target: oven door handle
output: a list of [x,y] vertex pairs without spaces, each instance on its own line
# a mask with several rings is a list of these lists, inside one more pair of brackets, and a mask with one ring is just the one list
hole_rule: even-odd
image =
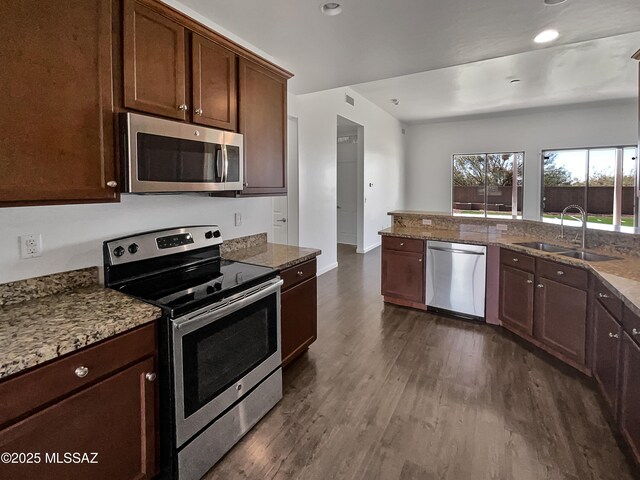
[[259,286],[237,296],[231,297],[230,299],[224,300],[217,305],[206,309],[206,310],[191,317],[185,317],[182,321],[179,319],[174,321],[174,325],[178,330],[182,330],[188,327],[201,326],[200,324],[207,324],[217,320],[256,301],[261,299],[278,291],[283,284],[283,280],[280,279],[276,282],[269,282],[268,284]]

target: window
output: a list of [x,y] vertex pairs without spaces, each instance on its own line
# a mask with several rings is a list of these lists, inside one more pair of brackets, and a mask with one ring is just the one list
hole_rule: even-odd
[[[611,226],[636,227],[636,194],[637,150],[635,146],[619,146],[617,147],[574,149],[568,150],[551,150],[543,152],[543,172],[541,214],[544,220],[557,220],[565,206],[576,204],[586,208],[589,226]],[[568,218],[579,220],[577,212],[572,211]]]
[[454,215],[491,217],[496,218],[507,217],[522,218],[524,157],[524,152],[494,153],[459,155],[453,155],[453,200],[452,211]]

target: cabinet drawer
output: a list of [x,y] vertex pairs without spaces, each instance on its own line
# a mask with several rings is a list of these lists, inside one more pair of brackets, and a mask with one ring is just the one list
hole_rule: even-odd
[[[78,351],[17,376],[0,383],[0,396],[3,400],[0,404],[0,425],[4,425],[12,420],[68,394],[144,357],[154,355],[156,348],[156,328],[154,323]],[[80,366],[89,369],[85,377],[79,377],[75,372]]]
[[283,281],[282,291],[284,291],[316,275],[316,258],[286,269],[280,272],[280,276]]
[[623,328],[628,334],[636,343],[640,345],[640,317],[636,314],[628,307],[624,305],[623,322]]
[[613,292],[600,281],[596,279],[594,283],[594,288],[593,290],[594,298],[600,302],[614,317],[617,321],[622,321],[623,315],[623,303],[621,299],[616,296]]
[[387,249],[400,251],[420,253],[424,253],[425,244],[423,240],[384,236],[383,239],[383,249]]
[[588,286],[588,272],[582,269],[554,262],[537,259],[537,275],[551,279],[557,282],[576,287],[582,289],[587,290]]
[[535,272],[535,260],[533,257],[506,249],[501,249],[500,258],[502,264],[509,265],[531,273]]

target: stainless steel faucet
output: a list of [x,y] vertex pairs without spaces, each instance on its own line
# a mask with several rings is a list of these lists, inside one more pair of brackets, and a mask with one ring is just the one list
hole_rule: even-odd
[[564,208],[561,214],[561,238],[564,239],[564,218],[565,214],[568,210],[575,209],[579,211],[581,215],[582,223],[582,231],[581,248],[583,251],[586,247],[586,242],[587,220],[587,215],[585,211],[580,205],[573,204]]

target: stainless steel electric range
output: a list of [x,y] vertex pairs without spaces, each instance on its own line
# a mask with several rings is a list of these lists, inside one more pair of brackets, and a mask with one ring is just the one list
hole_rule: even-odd
[[282,282],[275,271],[269,268],[225,260],[220,255],[221,235],[217,225],[178,228],[149,232],[104,242],[105,285],[158,306],[165,312],[159,328],[161,478],[199,479],[250,429],[282,398],[281,350],[280,345],[280,290]]

